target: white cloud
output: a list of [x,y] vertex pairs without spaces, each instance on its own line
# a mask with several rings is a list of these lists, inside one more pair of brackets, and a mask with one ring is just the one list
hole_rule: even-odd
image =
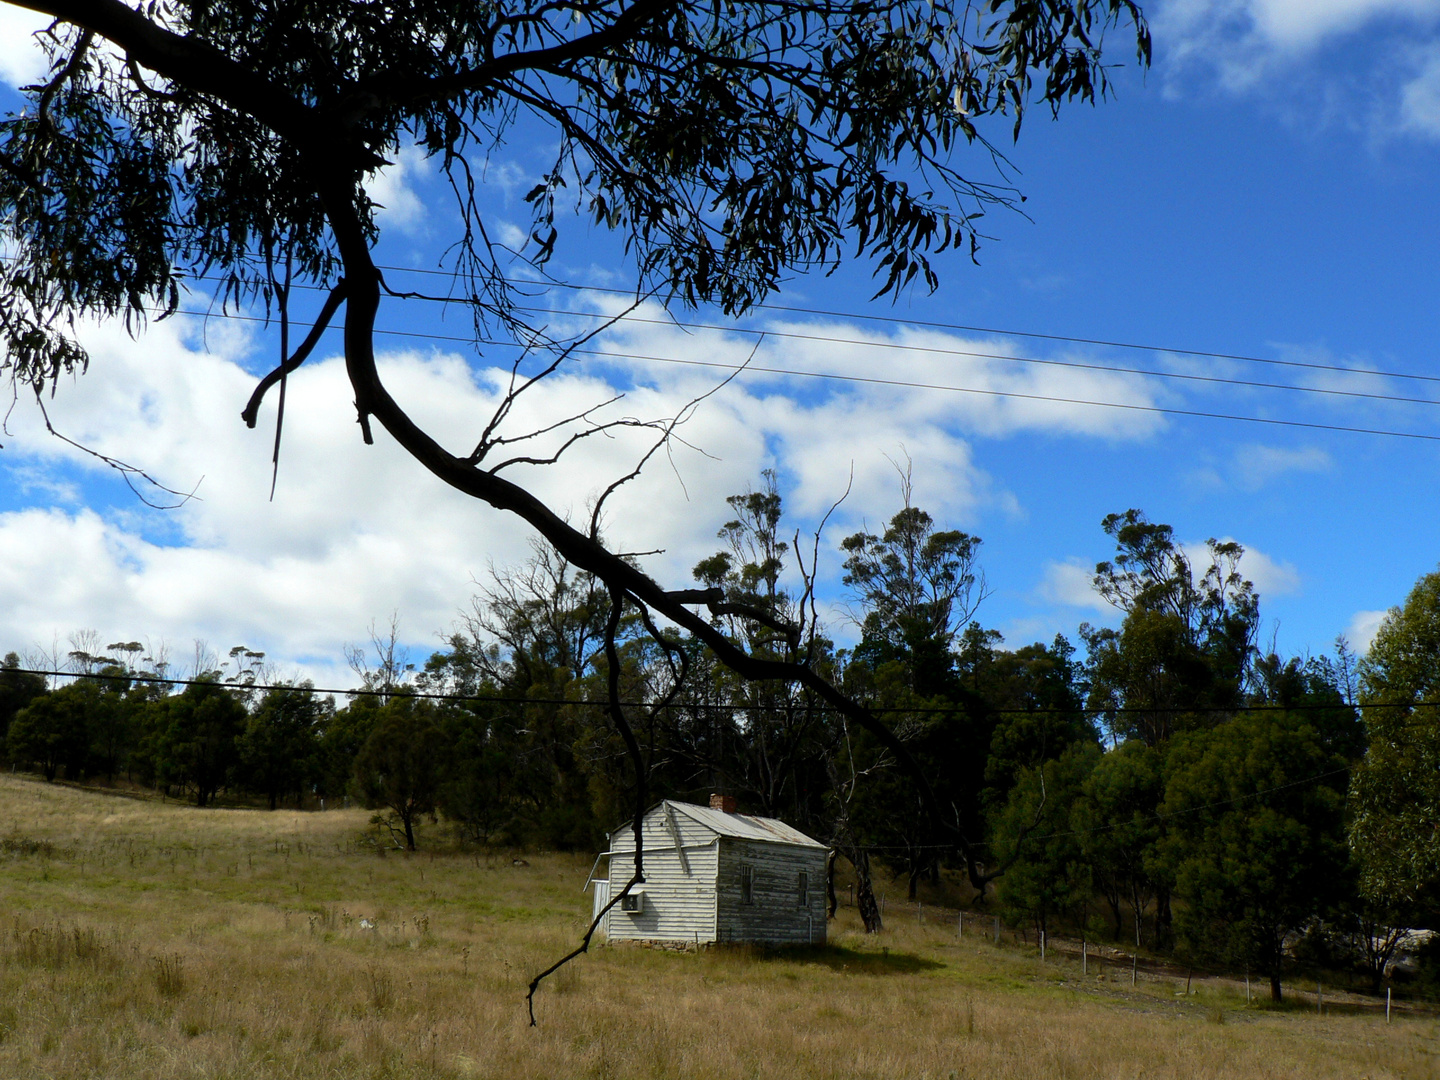
[[1415,64],[1416,74],[1402,87],[1400,103],[1400,124],[1402,128],[1432,138],[1440,138],[1440,46],[1433,45],[1419,53]]
[[1187,41],[1222,33],[1244,40],[1250,40],[1275,50],[1302,52],[1316,48],[1327,39],[1351,33],[1379,19],[1396,19],[1428,27],[1440,16],[1440,0],[1170,0],[1155,8],[1154,21],[1158,31]]
[[[1403,132],[1440,138],[1435,65],[1440,42],[1440,0],[1166,0],[1150,12],[1161,63],[1171,93],[1195,70],[1207,71],[1228,91],[1294,95],[1299,110],[1314,120],[1338,120],[1365,129],[1373,138]],[[1363,35],[1373,39],[1367,47],[1352,47],[1330,59],[1317,59],[1322,49],[1358,41]]]
[[[240,641],[280,659],[338,658],[342,642],[362,640],[370,620],[398,611],[412,643],[448,626],[490,564],[510,564],[527,556],[528,526],[443,487],[377,430],[375,447],[361,445],[343,361],[318,355],[289,379],[281,468],[274,501],[269,501],[273,393],[254,432],[237,421],[253,386],[256,342],[226,319],[203,324],[180,317],[151,327],[139,342],[112,325],[85,331],[94,361],[90,373],[63,388],[49,411],[59,430],[93,448],[143,467],[174,489],[198,487],[199,499],[166,513],[144,510],[127,497],[111,512],[93,496],[106,473],[89,458],[44,435],[36,415],[22,406],[12,419],[4,466],[31,488],[31,508],[0,514],[0,544],[21,554],[0,577],[0,646],[20,648],[91,625],[107,637],[205,638],[223,649]],[[607,505],[606,536],[621,550],[663,551],[643,561],[663,581],[684,585],[695,562],[715,550],[727,495],[749,488],[765,466],[780,464],[788,507],[799,523],[816,520],[854,482],[822,546],[823,574],[838,579],[838,537],[889,516],[900,502],[895,460],[912,460],[916,500],[949,525],[973,529],[980,513],[1023,513],[977,462],[972,439],[1024,433],[1110,441],[1147,439],[1165,425],[1155,414],[874,383],[830,382],[755,371],[737,379],[698,408],[669,459],[662,455]],[[886,337],[830,323],[774,326],[792,337],[769,336],[755,358],[760,366],[1061,397],[1151,403],[1148,388],[1129,377],[1041,368],[954,354],[959,350],[998,352],[990,343],[910,330]],[[511,433],[532,430],[625,393],[597,419],[665,417],[714,387],[726,371],[619,357],[578,363],[522,395],[508,422]],[[448,447],[466,453],[503,392],[507,373],[448,353],[410,351],[383,355],[381,368],[398,399]],[[583,441],[558,468],[516,467],[508,473],[559,512],[583,517],[595,493],[630,468],[654,438],[651,431],[630,429]],[[754,337],[632,322],[611,337],[613,347],[638,356],[740,363],[751,353]],[[513,449],[543,455],[559,445],[554,434]],[[1104,611],[1082,577],[1072,601]],[[877,350],[883,344],[909,344],[911,351]]]
[[1389,613],[1383,610],[1375,611],[1362,610],[1355,613],[1352,617],[1344,635],[1352,649],[1357,653],[1362,655],[1368,651],[1382,623]]
[[48,26],[51,20],[41,14],[0,2],[0,79],[16,88],[42,81],[48,69],[46,56],[33,35]]
[[1301,447],[1295,448],[1268,446],[1260,444],[1248,444],[1235,449],[1231,467],[1236,486],[1245,491],[1254,492],[1289,474],[1327,472],[1335,466],[1330,454],[1319,447]]
[[381,168],[367,178],[366,191],[372,201],[382,208],[376,213],[382,223],[411,236],[424,233],[427,213],[425,204],[415,190],[415,184],[424,182],[431,175],[431,164],[422,148],[412,146],[400,148],[392,163]]
[[1117,610],[1101,597],[1093,588],[1094,566],[1071,559],[1064,562],[1051,562],[1047,564],[1044,577],[1037,591],[1041,599],[1073,607],[1086,608],[1108,616],[1114,616]]
[[[1301,577],[1293,564],[1273,558],[1253,546],[1243,545],[1244,551],[1237,568],[1242,577],[1252,582],[1262,599],[1299,593],[1302,585]],[[1198,578],[1210,565],[1210,558],[1206,545],[1200,541],[1180,545]],[[1218,538],[1223,543],[1236,542],[1232,536]]]
[[1248,54],[1255,58],[1291,57],[1313,51],[1331,39],[1353,33],[1372,23],[1389,20],[1428,30],[1440,17],[1440,0],[1168,0],[1155,6],[1150,16],[1157,36],[1165,47],[1188,55],[1207,50],[1220,50],[1233,55]]
[[500,243],[514,251],[519,252],[525,245],[528,238],[526,232],[512,222],[502,220],[496,223],[495,234]]
[[505,205],[509,206],[522,189],[533,185],[534,180],[520,164],[514,161],[506,160],[499,161],[487,160],[480,163],[479,170],[482,181],[487,187],[497,188],[503,192]]

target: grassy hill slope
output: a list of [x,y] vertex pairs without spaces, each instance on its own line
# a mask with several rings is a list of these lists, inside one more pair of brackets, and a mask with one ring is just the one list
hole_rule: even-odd
[[528,863],[453,851],[407,855],[377,848],[363,810],[316,813],[209,810],[116,797],[6,775],[0,778],[0,1076],[63,1078],[477,1077],[718,1078],[1176,1078],[1416,1078],[1440,1075],[1434,1016],[1380,1017],[1250,1009],[1234,985],[1213,981],[1185,997],[1183,979],[1101,972],[1082,977],[1077,957],[1039,961],[1031,950],[955,935],[954,913],[893,913],[886,934],[867,939],[844,908],[827,948],[772,954],[731,948],[689,954],[637,948],[599,948],[545,985],[537,999],[538,1028],[528,1028],[523,997],[529,976],[575,944],[588,914],[587,856],[527,855]]

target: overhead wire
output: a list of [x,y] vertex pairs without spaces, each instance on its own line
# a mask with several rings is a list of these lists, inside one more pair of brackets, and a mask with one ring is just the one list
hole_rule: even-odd
[[[1122,402],[1117,402],[937,383],[813,371],[797,368],[656,356],[605,349],[574,349],[575,353],[599,358],[706,368],[741,373],[749,372],[828,381],[956,393],[1155,414],[1219,420],[1344,433],[1440,442],[1440,434],[1239,414]],[[428,341],[508,345],[512,343],[461,335],[375,328],[377,335]],[[270,319],[230,312],[216,313],[181,309],[177,314],[201,318],[220,318],[245,322],[268,323]],[[1375,396],[1347,391],[1314,391],[1357,397]],[[1391,399],[1419,404],[1440,404],[1424,399]],[[875,345],[879,348],[909,349],[915,346]],[[815,338],[819,340],[844,343],[844,339]],[[295,321],[296,326],[312,325]]]
[[[423,692],[400,686],[378,689],[326,689],[286,684],[230,684],[198,679],[173,679],[140,673],[118,676],[94,672],[67,672],[20,668],[8,668],[4,670],[22,674],[115,681],[123,677],[138,683],[190,686],[207,685],[233,690],[254,690],[295,692],[356,697],[410,697],[493,704],[603,705],[599,701]],[[1025,838],[1027,842],[1093,834],[1179,817],[1209,809],[1238,804],[1279,792],[1311,784],[1351,771],[1352,766],[1346,765],[1293,781],[1223,800],[1218,800],[1166,813],[1157,813],[1094,827],[1059,831]],[[1230,710],[1212,709],[1186,711],[1226,713],[1278,710],[1291,711],[1319,708],[1334,710],[1355,707],[1340,703],[1308,706],[1248,706]],[[866,846],[874,852],[887,851],[947,850],[954,845],[936,844]],[[766,706],[690,703],[678,707],[720,708],[732,711],[745,711]],[[872,713],[945,711],[953,713],[961,710],[901,709],[871,708]],[[1413,702],[1402,706],[1366,704],[1367,708],[1440,706],[1440,702]],[[1002,710],[986,710],[998,715],[1048,710]],[[625,707],[648,707],[644,702],[620,702]],[[1085,712],[1090,710],[1078,707],[1069,712]],[[1129,710],[1104,710],[1123,713]]]
[[[1440,376],[1376,369],[1357,369],[1340,365],[1171,346],[1154,345],[1099,338],[963,324],[830,309],[762,302],[754,305],[752,309],[881,323],[899,326],[913,326],[967,333],[978,333],[1158,353],[1332,372],[1350,375],[1367,375],[1440,384]],[[633,297],[636,291],[608,287],[547,280],[533,283],[551,288]],[[452,272],[426,268],[380,265],[380,270],[455,278]]]
[[[48,677],[116,681],[124,679],[140,683],[187,687],[199,685],[218,686],[224,689],[297,692],[354,697],[402,697],[486,704],[514,704],[570,706],[607,704],[601,700],[589,699],[427,691],[402,683],[379,689],[359,688],[323,688],[292,683],[228,683],[202,678],[181,679],[127,670],[122,674],[107,674],[103,672],[5,667],[2,672]],[[1243,712],[1301,712],[1391,708],[1420,708],[1440,706],[1440,701],[1387,703],[1366,702],[1359,705],[1343,702],[1279,704],[1243,704],[1232,707],[1117,707],[1102,705],[1085,705],[1023,708],[982,708],[985,715],[1153,715],[1164,712],[1173,715],[1215,714],[1228,715]],[[877,714],[930,715],[952,715],[969,711],[963,703],[944,706],[866,706],[867,711]],[[763,703],[686,701],[672,704],[672,708],[742,712],[773,710],[777,706]],[[625,700],[618,704],[628,708],[652,708],[655,702]]]
[[[1038,835],[1026,834],[1022,842],[1028,843],[1038,841],[1076,836],[1092,835],[1140,825],[1155,823],[1211,809],[1240,804],[1283,791],[1306,786],[1352,771],[1353,766],[1345,765],[1293,781],[1225,799],[1213,801],[1168,812],[1159,812],[1088,828],[1065,830]],[[955,846],[950,844],[926,843],[913,845],[866,845],[867,850],[874,852],[905,852],[931,850],[951,850]]]
[[[924,344],[913,344],[771,328],[758,329],[742,326],[630,315],[622,318],[616,325],[636,324],[672,327],[688,331],[708,331],[894,351],[1139,376],[1148,378],[1407,404],[1440,405],[1440,399],[1319,386],[1311,386],[1105,364],[1096,362],[1027,356]],[[845,319],[883,321],[900,328],[912,326],[1043,339],[1218,359],[1241,360],[1317,370],[1350,377],[1411,379],[1440,384],[1440,376],[1429,376],[1293,361],[1267,360],[1263,358],[1180,349],[1166,349],[1058,335],[999,330],[931,322],[903,320],[871,315],[769,305],[756,306]],[[527,313],[594,319],[612,319],[609,313],[516,304],[515,310]],[[432,303],[478,306],[481,302],[465,298],[407,294],[406,299]],[[480,344],[510,346],[513,342],[455,335],[441,339]],[[426,274],[444,274],[422,269],[384,266],[380,269]],[[562,285],[567,288],[630,295],[621,290]],[[306,285],[309,291],[328,291],[317,285]],[[633,357],[637,359],[659,360],[653,357]],[[596,350],[574,350],[594,354]]]

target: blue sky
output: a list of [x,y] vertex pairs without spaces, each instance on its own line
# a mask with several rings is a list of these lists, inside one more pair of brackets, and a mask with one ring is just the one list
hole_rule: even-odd
[[[744,360],[762,328],[761,366],[1439,435],[1434,407],[967,358],[973,352],[1440,400],[1440,384],[1363,373],[1440,374],[1435,362],[1440,101],[1440,0],[1171,0],[1148,7],[1157,38],[1155,67],[1115,71],[1115,97],[1098,108],[1032,113],[1010,155],[1025,214],[992,212],[978,267],[959,257],[941,267],[942,289],[873,305],[867,268],[791,282],[775,304],[879,317],[863,320],[765,309],[734,330],[681,331],[655,322],[627,325],[609,339],[613,351],[725,362]],[[616,505],[609,532],[626,547],[666,549],[646,565],[675,586],[715,543],[726,496],[776,467],[797,527],[808,529],[854,474],[853,488],[826,540],[834,632],[846,638],[835,545],[851,529],[878,525],[899,507],[894,461],[912,460],[916,500],[945,525],[979,534],[990,595],[978,615],[1015,646],[1114,617],[1086,587],[1095,562],[1111,554],[1099,523],[1104,514],[1137,506],[1189,543],[1233,537],[1252,552],[1245,568],[1261,589],[1266,631],[1285,652],[1325,651],[1340,632],[1363,644],[1377,617],[1440,559],[1435,489],[1440,442],[748,373],[705,403],[685,431],[696,448],[659,464]],[[395,611],[418,659],[467,604],[475,580],[526,555],[524,530],[439,488],[389,446],[361,447],[333,346],[294,380],[278,494],[268,502],[269,432],[246,432],[237,413],[276,346],[247,324],[179,318],[133,343],[111,326],[87,331],[96,361],[89,376],[61,390],[50,412],[60,427],[187,490],[199,480],[202,499],[178,511],[150,511],[113,480],[38,431],[33,410],[20,403],[0,457],[0,648],[63,651],[73,630],[166,643],[182,667],[199,637],[221,652],[240,642],[268,651],[284,671],[344,681],[340,648]],[[389,372],[404,400],[459,442],[496,393],[495,374],[458,343],[394,337]],[[593,404],[621,388],[625,414],[659,415],[715,381],[715,371],[619,359],[587,361],[544,392],[534,415]],[[375,189],[387,207],[384,258],[395,265],[434,265],[449,225],[438,180],[418,157],[405,154]],[[638,449],[620,440],[533,480],[549,500],[575,513]],[[525,224],[518,195],[542,165],[542,139],[515,138],[490,164],[495,229]],[[626,270],[613,238],[584,234],[568,239],[558,259],[582,285],[625,284]],[[1321,370],[925,327],[923,323],[992,328],[1328,365]],[[28,17],[0,4],[0,78],[11,87],[35,77],[17,31]],[[466,320],[431,310],[393,315],[394,329],[463,335]],[[616,303],[607,293],[578,293],[559,300],[575,323]],[[716,324],[714,313],[678,313],[680,320]],[[978,155],[968,171],[994,178]]]

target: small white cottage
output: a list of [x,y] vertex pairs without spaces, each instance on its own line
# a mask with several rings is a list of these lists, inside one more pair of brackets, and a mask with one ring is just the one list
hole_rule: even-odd
[[[708,807],[666,800],[649,810],[642,821],[645,881],[608,912],[600,928],[609,941],[636,940],[694,943],[727,942],[782,944],[825,943],[824,877],[827,853],[825,846],[779,820],[734,813],[734,798],[716,795]],[[634,871],[634,836],[629,821],[609,835],[608,874],[592,878],[596,914],[628,883]]]

